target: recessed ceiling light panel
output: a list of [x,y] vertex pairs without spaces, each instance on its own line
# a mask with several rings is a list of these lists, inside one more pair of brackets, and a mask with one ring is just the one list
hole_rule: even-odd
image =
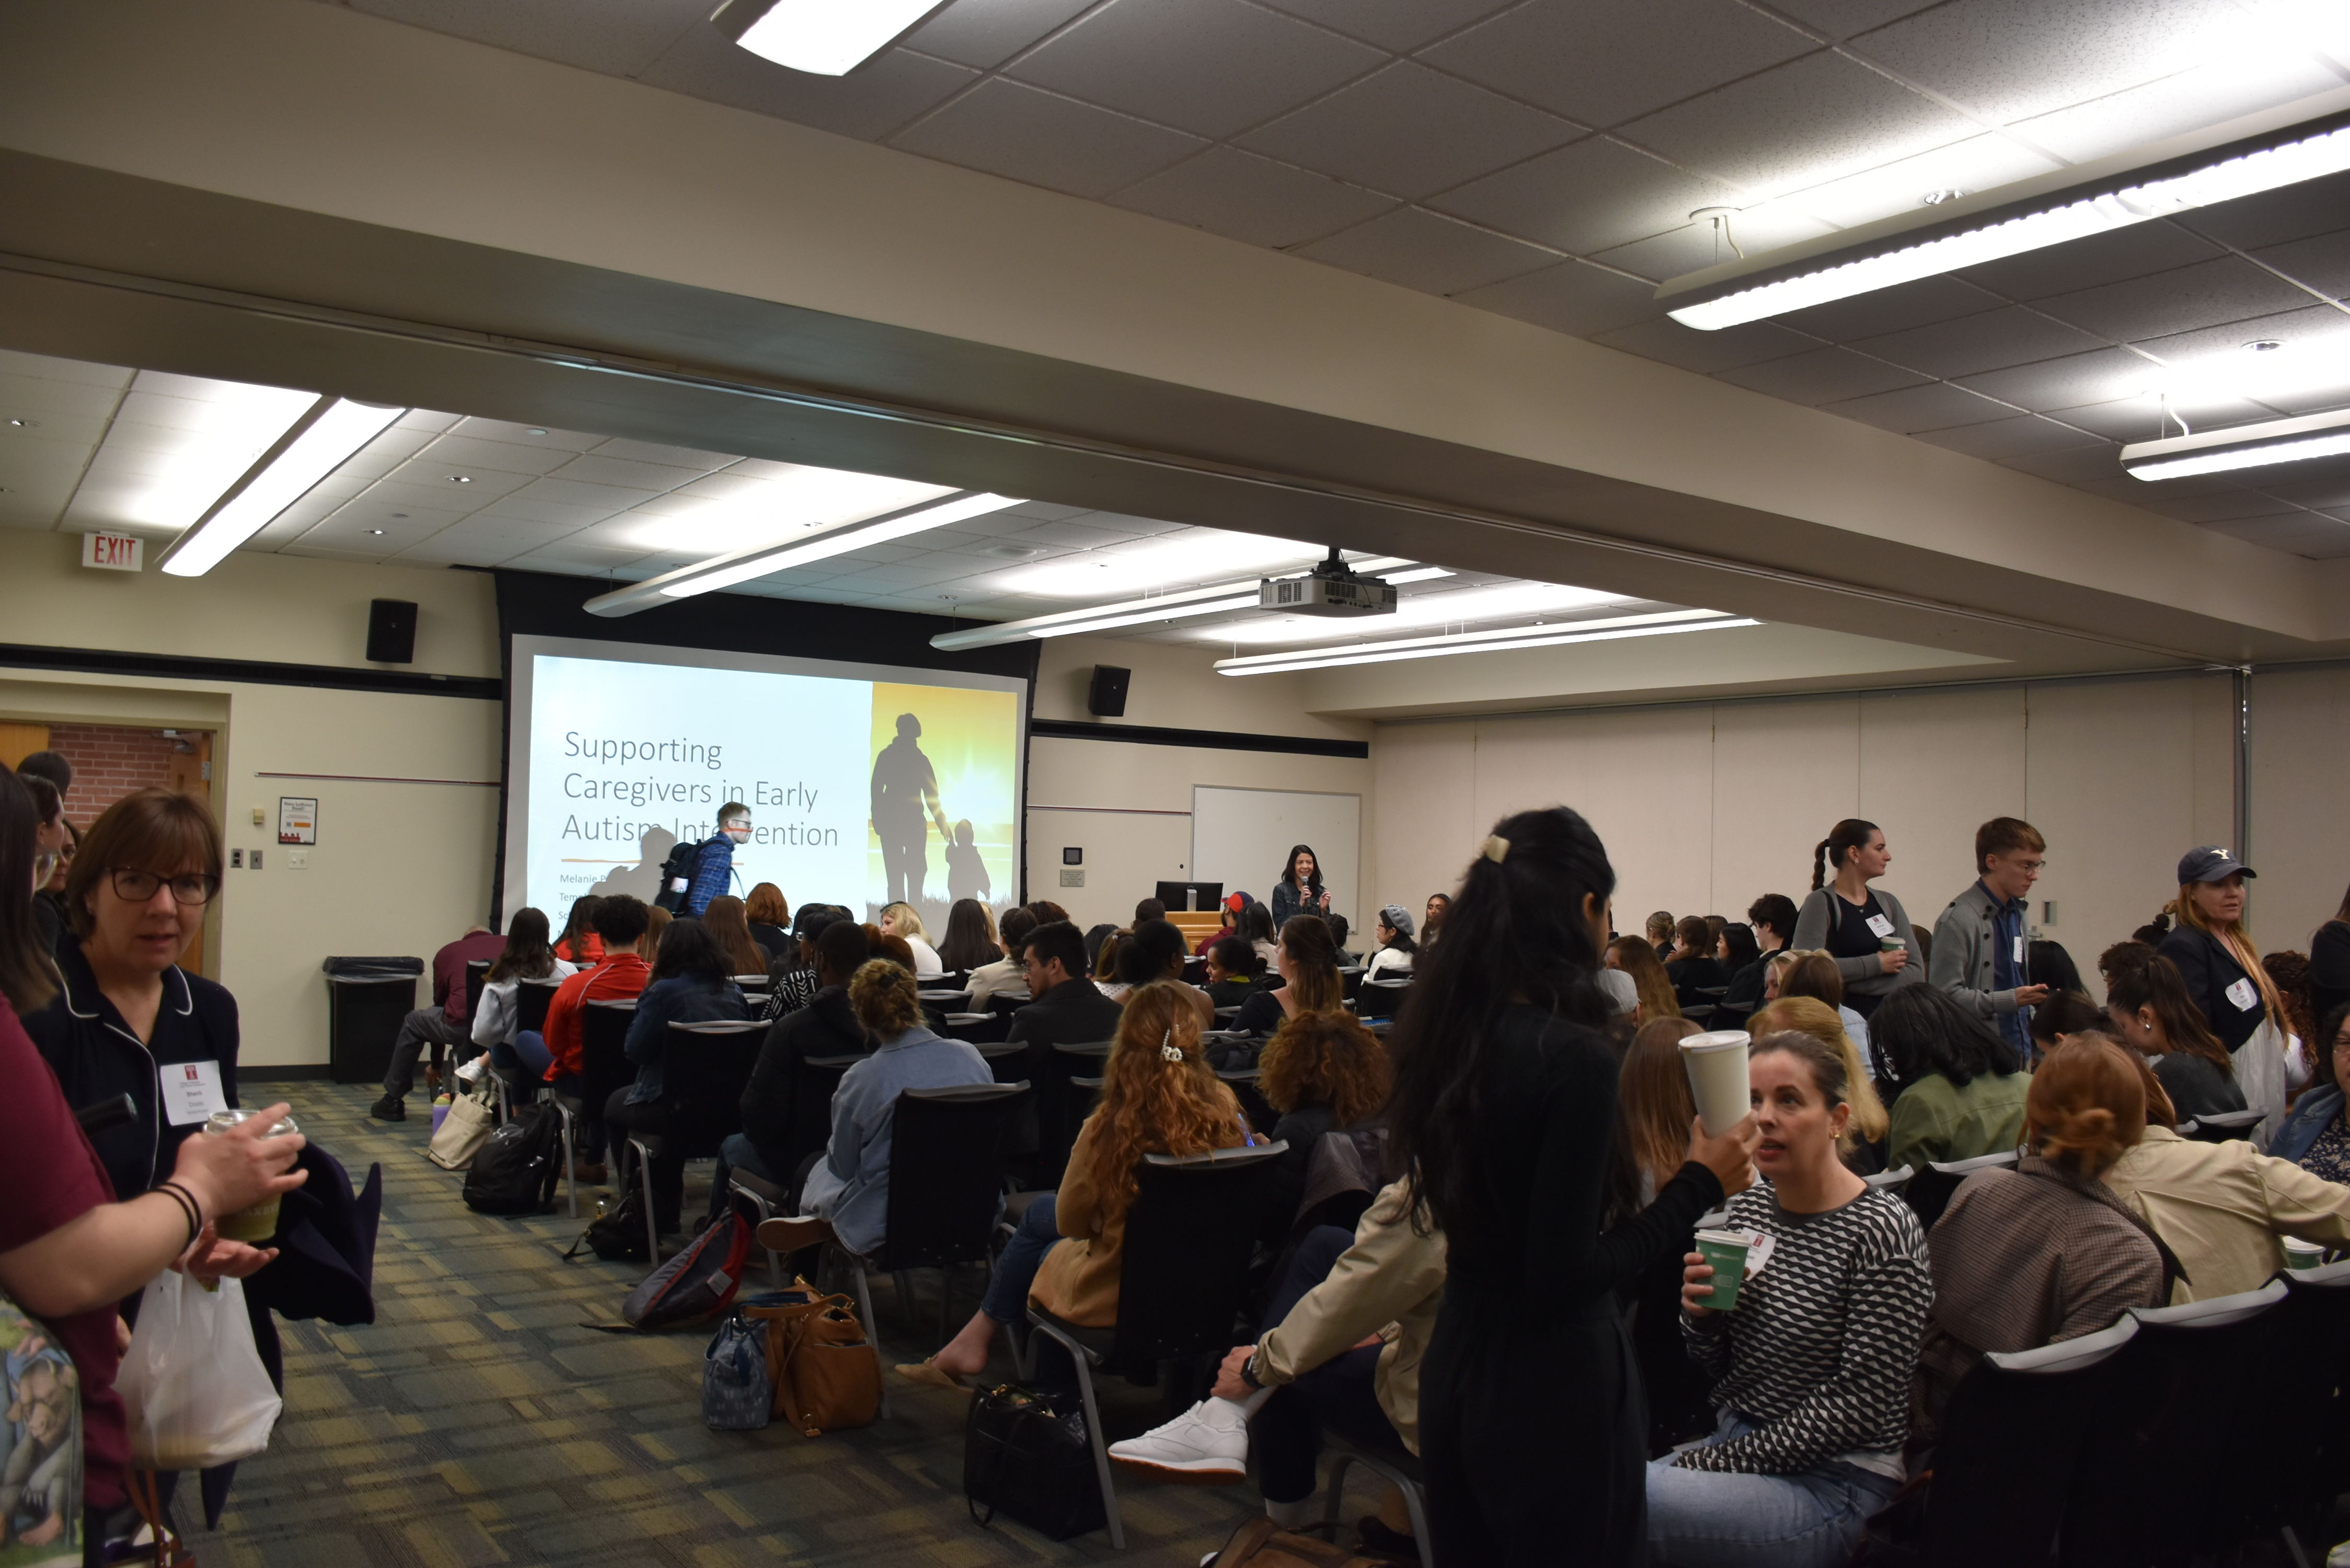
[[805,72],[837,77],[846,74],[909,32],[951,0],[726,0],[712,16],[712,25],[743,49],[776,64]]

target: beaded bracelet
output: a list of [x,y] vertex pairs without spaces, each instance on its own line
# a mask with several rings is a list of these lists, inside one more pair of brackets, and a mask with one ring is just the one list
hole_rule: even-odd
[[203,1223],[200,1206],[193,1194],[176,1180],[168,1180],[158,1185],[153,1190],[169,1195],[181,1208],[190,1228],[182,1251],[194,1245],[201,1234]]

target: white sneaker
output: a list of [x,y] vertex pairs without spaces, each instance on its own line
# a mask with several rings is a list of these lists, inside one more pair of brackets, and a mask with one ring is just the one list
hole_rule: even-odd
[[1166,1480],[1200,1484],[1229,1484],[1245,1480],[1248,1438],[1245,1419],[1238,1404],[1212,1397],[1202,1401],[1182,1415],[1142,1436],[1109,1445],[1109,1457],[1122,1467]]

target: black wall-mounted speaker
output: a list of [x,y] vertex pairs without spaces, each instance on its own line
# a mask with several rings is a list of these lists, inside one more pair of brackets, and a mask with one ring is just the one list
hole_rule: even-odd
[[380,598],[371,600],[365,658],[371,662],[406,664],[413,661],[418,607],[415,602]]
[[1093,670],[1087,701],[1088,712],[1095,716],[1114,718],[1124,716],[1131,671],[1128,668],[1097,665]]

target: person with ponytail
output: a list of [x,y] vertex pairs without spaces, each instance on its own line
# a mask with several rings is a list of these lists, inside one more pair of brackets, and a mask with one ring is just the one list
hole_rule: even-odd
[[1913,1446],[1929,1445],[1951,1392],[1985,1354],[2020,1352],[2102,1331],[2131,1308],[2162,1306],[2175,1266],[2149,1227],[2104,1184],[2100,1178],[2145,1137],[2147,1096],[2138,1071],[2126,1049],[2100,1033],[2074,1033],[2049,1054],[2029,1083],[2025,1106],[2025,1151],[2014,1168],[1980,1170],[1963,1181],[1928,1239],[1935,1293],[1913,1389]]
[[1866,1020],[1883,998],[1899,986],[1923,981],[1927,969],[1914,927],[1899,899],[1887,891],[1868,886],[1889,867],[1892,858],[1880,828],[1861,819],[1845,819],[1816,847],[1811,893],[1799,909],[1791,946],[1798,950],[1824,950],[1835,960],[1845,990],[1844,1002]]
[[[2189,997],[2223,1048],[2235,1058],[2235,1075],[2247,1103],[2267,1112],[2259,1131],[2264,1138],[2282,1125],[2288,1103],[2286,1054],[2292,1028],[2274,984],[2264,969],[2245,919],[2247,883],[2258,874],[2222,847],[2199,846],[2178,861],[2178,925],[2158,943],[2158,951],[2177,966]],[[2251,1049],[2264,1024],[2271,1026],[2256,1052]]]
[[1445,919],[1444,940],[1423,954],[1390,1042],[1397,1075],[1388,1111],[1392,1167],[1404,1177],[1408,1223],[1446,1236],[1448,1282],[1420,1379],[1420,1435],[1433,1561],[1459,1563],[1555,1562],[1629,1568],[1645,1552],[1642,1474],[1648,1438],[1636,1361],[1617,1299],[1660,1255],[1684,1243],[1698,1217],[1752,1181],[1752,1122],[1711,1133],[1692,1117],[1682,1160],[1645,1207],[1607,1229],[1618,1079],[1617,1055],[1603,1033],[1613,1006],[1596,980],[1616,877],[1597,836],[1577,813],[1558,807],[1514,814],[1497,824],[1466,873]]

